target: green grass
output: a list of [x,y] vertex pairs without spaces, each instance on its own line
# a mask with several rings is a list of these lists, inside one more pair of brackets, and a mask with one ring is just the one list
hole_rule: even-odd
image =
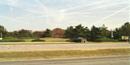
[[41,58],[46,59],[55,58],[59,58],[70,57],[68,58],[73,57],[88,57],[97,56],[101,56],[116,55],[130,55],[130,48],[125,48],[127,49],[110,49],[96,50],[70,50],[66,51],[68,50],[60,51],[35,51],[21,52],[0,52],[0,60],[5,59],[32,59],[30,58],[36,59]]
[[31,38],[19,38],[21,39],[17,38],[11,37],[7,37],[2,40],[0,40],[0,42],[68,42],[69,39],[63,38],[40,38],[39,40]]
[[63,38],[40,38],[41,40],[45,40],[45,42],[68,42],[69,39]]
[[38,45],[51,44],[75,44],[72,42],[39,42],[35,41],[37,42],[0,42],[0,45]]
[[6,37],[4,38],[2,39],[4,40],[0,40],[0,42],[32,42],[30,41],[34,39],[29,38],[20,38],[10,37]]

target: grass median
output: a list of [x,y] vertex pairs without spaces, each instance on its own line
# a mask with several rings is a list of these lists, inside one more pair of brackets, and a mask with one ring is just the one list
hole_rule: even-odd
[[130,48],[124,48],[120,49],[109,49],[95,50],[70,50],[56,51],[35,51],[21,52],[0,52],[0,60],[5,59],[9,60],[10,59],[36,59],[40,58],[41,60],[41,58],[45,59],[58,58],[65,58],[69,57],[67,58],[76,57],[88,57],[99,56],[103,56],[118,55],[130,55]]

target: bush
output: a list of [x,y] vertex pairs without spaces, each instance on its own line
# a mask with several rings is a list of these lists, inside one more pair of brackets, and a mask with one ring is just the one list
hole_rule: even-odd
[[45,42],[45,40],[35,39],[33,40],[31,41],[33,42]]
[[97,39],[94,41],[99,42],[118,42],[118,40],[112,39],[105,37]]
[[74,38],[69,41],[73,42],[81,42],[81,39],[75,38]]
[[13,40],[0,40],[0,42],[26,42],[24,40],[20,39],[17,39]]

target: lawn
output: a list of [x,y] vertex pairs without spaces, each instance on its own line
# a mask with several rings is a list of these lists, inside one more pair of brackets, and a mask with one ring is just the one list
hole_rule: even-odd
[[[7,38],[3,38],[3,40],[0,40],[0,42],[68,42],[70,40],[66,38],[41,38],[37,40],[38,39],[28,38],[19,38],[9,37],[5,37]],[[34,41],[35,40],[37,41]]]
[[42,59],[40,58],[44,59],[59,58],[64,58],[79,57],[87,57],[100,56],[104,56],[119,55],[130,55],[130,48],[124,48],[120,49],[109,49],[95,50],[70,50],[66,51],[68,50],[60,51],[35,51],[21,52],[0,52],[0,60],[7,59],[5,60],[14,59],[20,59],[18,60],[23,59],[29,59],[27,60],[32,59],[40,59],[38,58]]

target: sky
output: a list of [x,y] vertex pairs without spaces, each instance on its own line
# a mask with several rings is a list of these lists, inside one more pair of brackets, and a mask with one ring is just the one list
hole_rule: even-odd
[[119,27],[130,20],[129,14],[130,10],[130,0],[0,0],[0,25],[3,25],[8,31],[12,31],[21,29],[36,30],[44,30],[47,28],[51,29],[58,28],[62,28],[64,29],[68,27],[69,26],[75,26],[79,24],[81,24],[90,28],[90,27],[94,25],[97,26],[101,26],[104,24],[110,29],[115,29],[113,28]]

